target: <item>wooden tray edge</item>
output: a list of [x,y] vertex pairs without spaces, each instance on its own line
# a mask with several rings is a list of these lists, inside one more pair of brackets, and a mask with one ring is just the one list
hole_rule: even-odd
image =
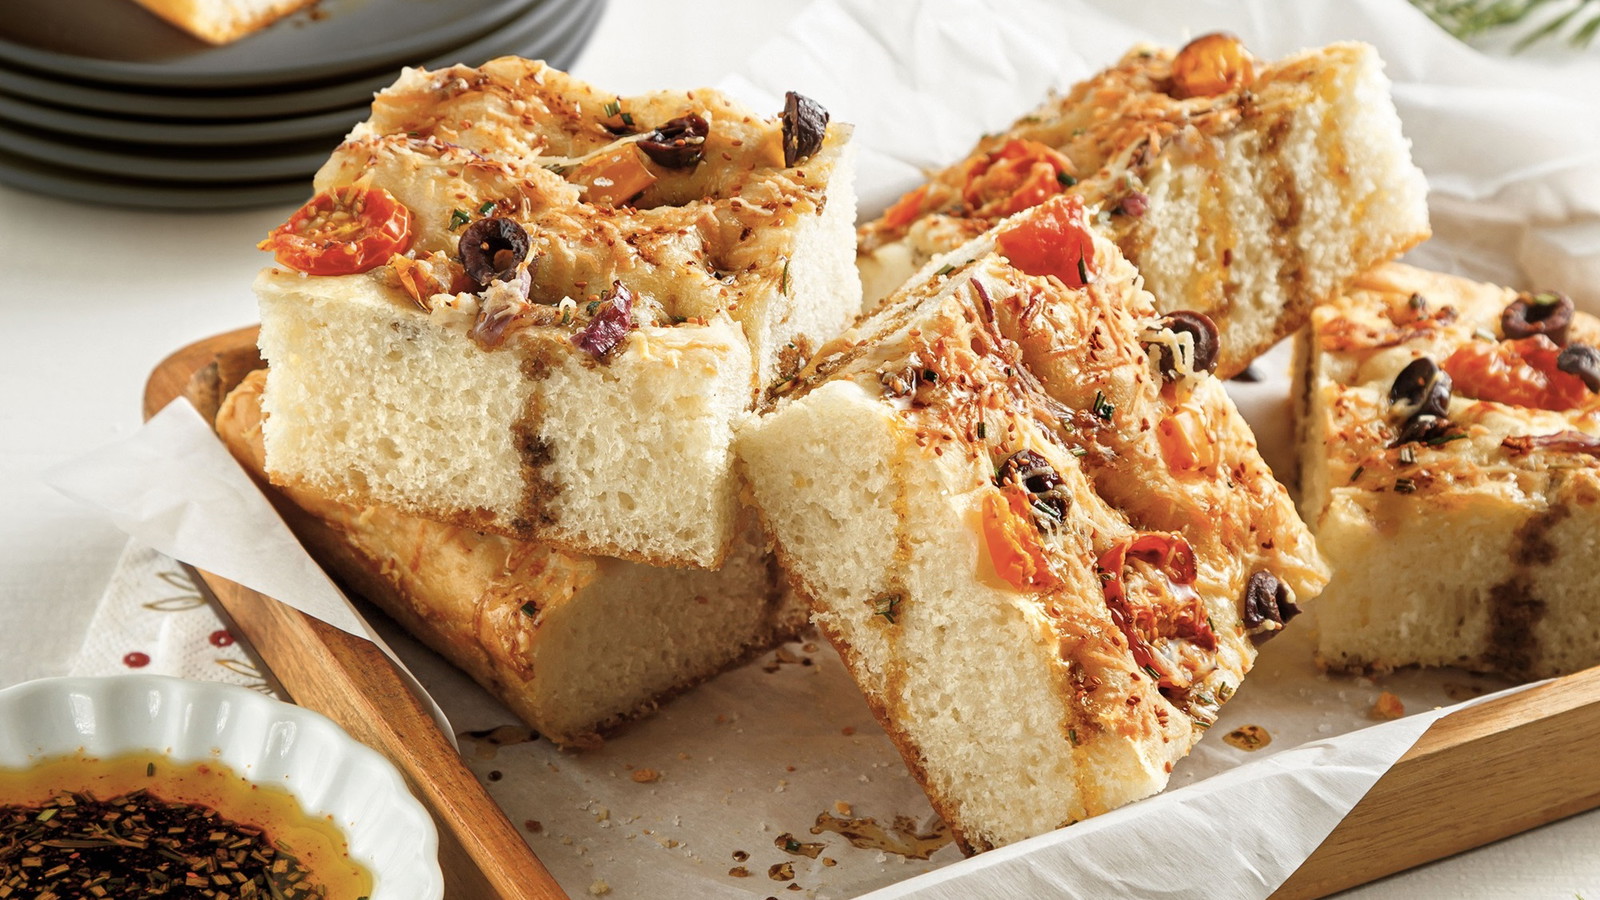
[[[506,898],[510,900],[569,900],[567,896],[461,759],[387,657],[371,642],[347,634],[271,598],[207,571],[191,569],[296,704],[321,713],[394,763],[435,821],[440,839],[439,856],[448,898]],[[255,353],[257,326],[249,326],[186,345],[166,357],[151,372],[142,398],[146,419],[177,398],[187,399],[206,415],[213,414],[224,389],[260,362]]]

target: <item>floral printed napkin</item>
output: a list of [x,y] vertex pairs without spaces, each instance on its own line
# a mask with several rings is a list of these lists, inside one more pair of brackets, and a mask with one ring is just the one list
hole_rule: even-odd
[[173,559],[131,540],[126,547],[92,621],[70,674],[84,676],[112,675],[139,672],[242,685],[272,695],[273,691],[263,673],[194,584],[188,573]]

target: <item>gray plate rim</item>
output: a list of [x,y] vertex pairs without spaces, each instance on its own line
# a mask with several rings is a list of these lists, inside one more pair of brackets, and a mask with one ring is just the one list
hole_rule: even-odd
[[[282,26],[342,30],[352,30],[344,24],[354,18],[359,26],[374,16],[361,14],[378,0],[366,0],[309,22],[298,22],[301,12],[268,27],[267,31],[215,48],[193,38],[196,54],[170,62],[137,62],[106,59],[35,47],[0,36],[0,59],[37,72],[112,85],[190,89],[198,82],[210,88],[260,87],[345,77],[393,66],[408,58],[438,53],[453,46],[480,39],[537,3],[561,3],[567,0],[479,0],[487,5],[454,20],[436,14],[448,10],[453,0],[440,0],[427,6],[387,3],[393,10],[428,9],[426,22],[387,39],[321,60],[283,59],[281,54],[262,52],[260,38],[282,33]],[[176,29],[151,14],[151,29]],[[305,45],[280,36],[273,38],[271,44]],[[380,16],[399,27],[407,17]],[[72,14],[78,16],[93,12],[79,7]],[[441,18],[448,23],[443,28],[434,23]],[[210,58],[212,65],[193,62]],[[119,4],[127,0],[99,0]]]
[[0,182],[26,191],[97,205],[110,205],[165,210],[223,210],[302,202],[310,195],[310,184],[304,178],[275,182],[233,184],[225,192],[206,185],[130,182],[107,178],[91,178],[72,170],[58,168],[0,151]]
[[161,122],[89,115],[68,109],[38,105],[0,91],[0,123],[32,126],[63,134],[118,141],[179,146],[201,146],[299,140],[332,135],[342,135],[367,116],[370,106],[363,104],[309,115],[266,120],[216,123],[204,122]]
[[112,149],[97,149],[49,139],[0,124],[0,149],[14,155],[63,168],[109,176],[179,182],[233,182],[243,180],[272,180],[306,176],[320,166],[338,143],[337,138],[315,147],[311,141],[289,152],[211,159],[182,157],[178,158]]
[[[125,91],[48,80],[0,63],[0,91],[24,98],[48,101],[53,105],[95,112],[179,119],[246,119],[290,116],[330,110],[370,102],[371,95],[392,83],[398,71],[389,71],[356,80],[289,91],[208,96],[184,96],[136,91]],[[570,22],[605,6],[602,2],[579,0],[570,4],[540,3],[499,34],[450,50],[420,64],[429,69],[443,68],[459,60],[480,61],[526,48],[537,32],[558,30],[564,35]],[[552,22],[548,18],[566,13]]]
[[[164,210],[236,209],[302,202],[311,194],[310,174],[287,180],[259,180],[208,182],[135,181],[58,166],[14,154],[0,148],[0,182],[23,190],[93,204]],[[598,0],[573,37],[551,56],[551,65],[569,66],[591,36],[606,3]]]

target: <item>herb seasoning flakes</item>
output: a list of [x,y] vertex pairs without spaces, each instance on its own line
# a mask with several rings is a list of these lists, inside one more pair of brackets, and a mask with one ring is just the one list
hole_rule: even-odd
[[163,801],[141,789],[105,800],[78,793],[59,794],[43,806],[0,806],[0,896],[37,896],[217,898],[292,900],[326,897],[326,890],[294,856],[270,842],[257,827],[230,822],[208,807]]

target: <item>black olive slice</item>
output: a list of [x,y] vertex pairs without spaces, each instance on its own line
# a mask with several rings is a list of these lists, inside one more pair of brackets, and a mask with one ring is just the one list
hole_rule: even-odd
[[1397,415],[1404,419],[1422,416],[1444,417],[1447,412],[1452,393],[1453,383],[1449,374],[1441,369],[1430,357],[1419,357],[1411,362],[1398,374],[1389,391],[1388,398]]
[[496,216],[480,219],[472,223],[460,237],[458,257],[467,275],[480,286],[486,286],[495,280],[510,280],[519,264],[527,257],[531,242],[526,230],[518,223],[510,218]]
[[658,165],[671,169],[691,168],[702,161],[705,141],[709,133],[709,124],[700,116],[692,113],[671,120],[643,137],[638,143],[639,149]]
[[1300,610],[1292,599],[1290,589],[1271,573],[1265,570],[1258,570],[1249,577],[1244,595],[1241,620],[1255,642],[1260,643],[1276,635],[1282,626],[1299,614]]
[[[1206,314],[1193,311],[1181,310],[1168,314],[1161,320],[1160,327],[1178,334],[1190,334],[1193,342],[1192,368],[1194,372],[1214,372],[1217,365],[1220,347],[1220,335],[1214,323]],[[1179,376],[1170,348],[1164,345],[1158,345],[1158,371],[1166,381],[1176,381]]]
[[1592,393],[1600,393],[1600,350],[1582,343],[1573,343],[1564,348],[1557,357],[1557,368],[1561,371],[1578,376]]
[[1502,312],[1501,321],[1502,333],[1506,339],[1515,340],[1542,334],[1548,337],[1559,346],[1566,345],[1568,337],[1568,330],[1573,318],[1574,304],[1570,298],[1558,292],[1523,292]]
[[830,115],[821,105],[799,93],[791,91],[786,93],[785,106],[782,116],[782,133],[785,167],[792,167],[817,152],[821,147]]
[[1031,505],[1035,512],[1035,525],[1055,525],[1064,519],[1068,502],[1066,494],[1060,489],[1063,482],[1058,473],[1044,457],[1035,451],[1025,449],[1014,453],[1003,462],[994,478],[996,485],[1016,484],[1029,493]]

